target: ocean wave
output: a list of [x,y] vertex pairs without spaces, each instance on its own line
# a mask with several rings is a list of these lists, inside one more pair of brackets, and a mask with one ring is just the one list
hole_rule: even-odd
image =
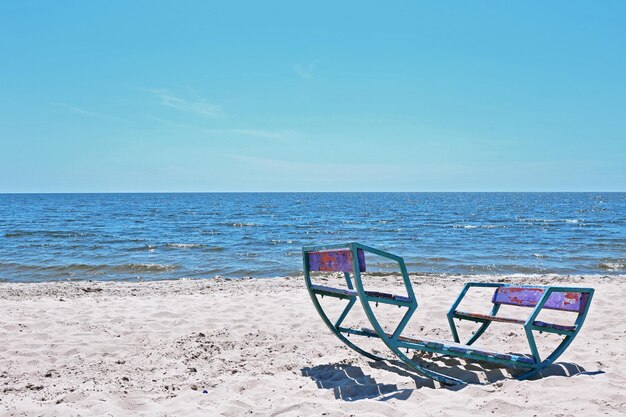
[[272,245],[285,244],[292,244],[295,242],[292,240],[288,240],[272,239],[271,242]]
[[210,246],[206,244],[194,243],[166,243],[168,244],[161,245],[149,244],[131,248],[127,250],[134,252],[143,252],[141,251],[153,252],[157,249],[161,248],[164,249],[176,250],[177,249],[200,249],[204,251],[210,252],[214,252],[223,251],[225,248],[218,246]]
[[243,228],[244,227],[259,227],[260,225],[256,223],[250,222],[225,222],[227,223],[222,223],[221,225],[229,227]]
[[581,219],[551,219],[529,218],[517,218],[516,220],[520,222],[527,223],[553,224],[565,223],[572,224],[576,224],[580,223]]
[[166,246],[164,247],[173,248],[180,248],[184,249],[197,248],[201,248],[207,246],[203,244],[189,243],[169,243],[164,245]]
[[59,265],[57,264],[47,265],[27,264],[11,262],[0,263],[0,267],[11,269],[22,272],[36,271],[43,272],[57,272],[61,273],[66,272],[84,272],[102,270],[106,269],[109,265],[101,265],[79,264],[76,263]]
[[603,270],[611,271],[626,270],[626,259],[621,259],[619,260],[614,260],[604,261],[598,264],[598,267]]
[[484,229],[485,229],[506,228],[506,225],[493,225],[488,224],[484,225],[453,225],[452,228],[473,229],[479,228]]
[[4,234],[4,237],[9,238],[33,237],[52,238],[74,238],[79,237],[96,236],[92,233],[82,232],[58,231],[47,231],[43,230],[37,231],[23,231],[19,230],[17,231],[9,232]]
[[128,271],[136,272],[164,272],[173,271],[179,268],[175,265],[168,264],[148,263],[130,263],[126,264],[118,265],[112,267],[113,270],[120,272],[130,272]]
[[200,234],[204,235],[208,235],[212,236],[217,235],[221,235],[222,233],[221,231],[215,230],[202,230],[201,229]]
[[109,244],[124,244],[135,243],[139,244],[140,243],[144,243],[145,241],[144,239],[136,238],[123,238],[119,236],[110,236],[103,240],[102,239],[102,243]]
[[103,274],[113,272],[119,273],[156,272],[167,272],[177,270],[178,266],[169,264],[147,263],[130,263],[118,265],[112,264],[82,264],[78,263],[66,264],[41,265],[16,263],[8,262],[10,263],[0,263],[0,267],[14,270],[20,272],[46,272],[70,275],[78,273]]
[[400,228],[383,228],[371,227],[367,229],[367,230],[371,232],[380,233],[397,233],[402,232],[406,229]]
[[[59,242],[52,243],[48,242],[43,242],[45,243],[30,243],[18,245],[15,247],[22,248],[54,248],[63,247],[67,248],[67,246],[64,246],[63,243]],[[76,245],[74,245],[69,248],[79,248],[82,246]]]
[[430,257],[426,259],[431,262],[448,262],[455,261],[455,260],[450,258],[444,257]]
[[473,273],[471,274],[480,273],[485,273],[489,274],[498,273],[542,274],[554,272],[560,272],[558,271],[540,267],[522,265],[512,264],[488,264],[478,265],[456,264],[455,265],[451,265],[448,272]]
[[[374,268],[386,270],[398,270],[399,266],[397,262],[390,262],[381,261],[377,262],[370,262],[366,264],[368,268]],[[405,261],[405,267],[421,267],[429,264],[425,262],[413,261]],[[383,272],[381,271],[367,271],[370,273]]]
[[153,252],[156,250],[157,246],[155,245],[145,245],[143,246],[130,248],[129,251],[144,251]]
[[213,252],[220,252],[225,250],[225,248],[220,246],[212,246],[204,245],[203,248],[204,251]]

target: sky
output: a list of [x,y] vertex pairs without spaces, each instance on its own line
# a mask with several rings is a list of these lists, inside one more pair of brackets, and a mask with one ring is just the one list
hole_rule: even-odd
[[549,1],[521,2],[315,1],[31,1],[0,1],[0,192],[211,192],[234,191],[626,191],[626,1]]

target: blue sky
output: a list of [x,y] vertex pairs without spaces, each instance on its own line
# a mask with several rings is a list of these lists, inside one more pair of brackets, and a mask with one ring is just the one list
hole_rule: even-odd
[[626,191],[626,2],[508,2],[305,2],[109,1],[4,1],[0,5],[0,192],[264,191]]

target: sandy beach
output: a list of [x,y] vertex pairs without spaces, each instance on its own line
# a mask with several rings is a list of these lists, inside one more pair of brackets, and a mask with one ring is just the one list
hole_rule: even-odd
[[[576,341],[542,378],[521,382],[510,378],[505,369],[476,366],[466,368],[486,384],[450,388],[440,386],[393,362],[374,362],[345,347],[327,330],[314,309],[300,277],[265,279],[217,279],[149,282],[68,282],[25,284],[3,283],[0,288],[0,415],[185,415],[338,416],[347,415],[428,416],[503,415],[538,416],[623,415],[626,411],[626,346],[626,324],[621,316],[626,295],[626,276],[515,276],[505,281],[528,284],[566,284],[595,287],[596,295],[587,320]],[[444,315],[465,281],[505,279],[497,276],[413,276],[412,280],[421,305],[408,330],[434,338],[451,339]],[[503,323],[486,333],[480,345],[523,352],[527,350],[521,328]],[[375,287],[396,286],[397,277],[373,277]],[[453,367],[464,364],[454,359]]]

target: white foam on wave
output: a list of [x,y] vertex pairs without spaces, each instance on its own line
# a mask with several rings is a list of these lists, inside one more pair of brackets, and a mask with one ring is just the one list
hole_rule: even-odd
[[148,272],[154,272],[171,271],[177,269],[176,265],[161,264],[151,263],[132,263],[121,266],[123,267],[127,267],[133,270]]
[[453,228],[473,229],[474,229],[478,228],[485,229],[506,228],[506,226],[502,226],[486,224],[487,225],[454,225]]
[[603,262],[599,264],[599,268],[611,271],[615,271],[619,270],[626,269],[626,263],[622,262]]

